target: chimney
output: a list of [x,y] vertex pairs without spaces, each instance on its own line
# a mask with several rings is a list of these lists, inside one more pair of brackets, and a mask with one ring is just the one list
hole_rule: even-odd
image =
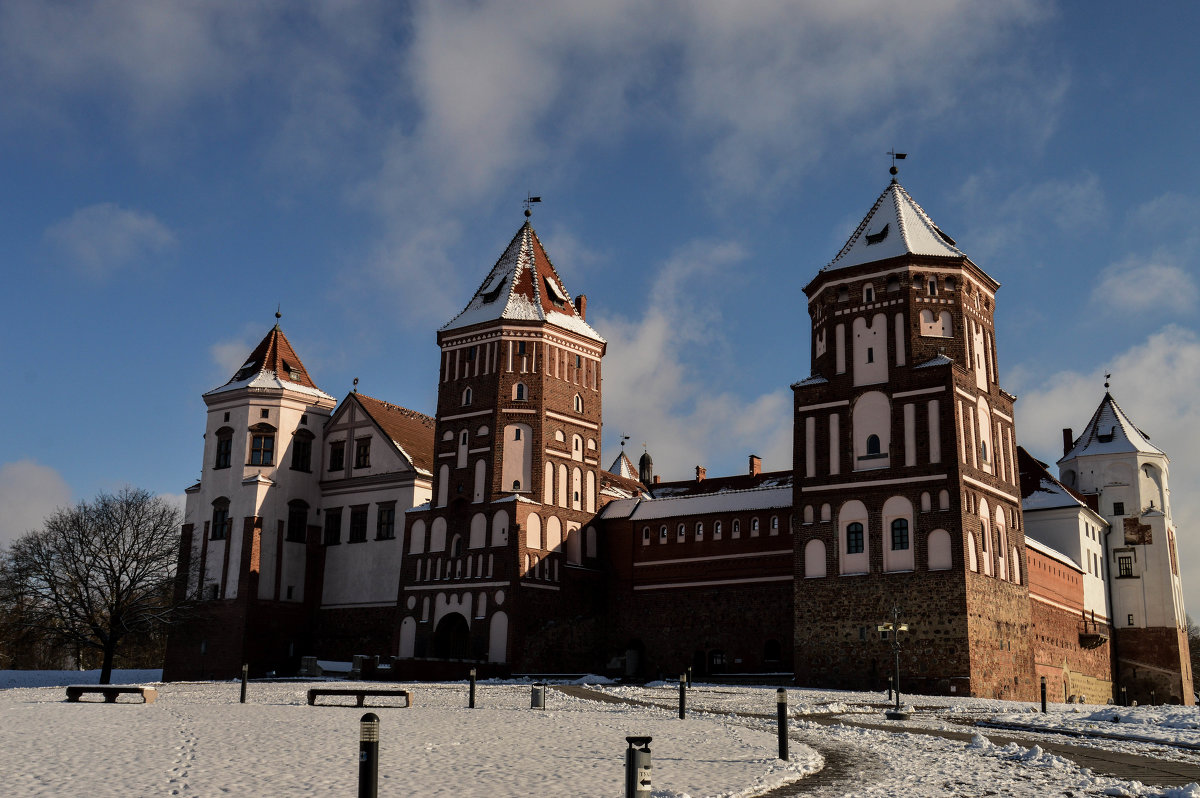
[[586,315],[587,299],[586,295],[580,294],[574,299],[574,306],[580,318],[586,321]]
[[661,476],[659,475],[654,475],[653,478],[653,483],[656,484],[660,484],[661,482]]
[[1073,436],[1073,432],[1071,428],[1065,428],[1062,430],[1063,440],[1063,452],[1064,456],[1068,454],[1073,447],[1074,440]]
[[695,468],[697,482],[703,482],[706,477],[706,471],[705,467],[697,465]]
[[761,474],[762,462],[761,458],[754,454],[749,454],[749,475],[753,477]]

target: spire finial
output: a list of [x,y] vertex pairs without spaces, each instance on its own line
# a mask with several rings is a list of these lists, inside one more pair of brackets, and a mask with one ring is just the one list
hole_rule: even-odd
[[1111,373],[1105,373],[1105,379],[1104,386],[1107,393],[1110,386]]
[[620,435],[620,446],[623,452],[625,443],[630,439],[630,435]]
[[281,318],[281,304],[277,304],[277,309],[275,313],[276,323],[276,328],[278,328],[279,322]]
[[534,196],[530,193],[527,192],[527,196],[523,203],[524,207],[524,214],[526,218],[531,217],[532,213],[531,208],[532,204],[541,202],[542,200],[540,196]]
[[896,165],[896,161],[906,159],[907,154],[898,152],[897,153],[894,148],[887,153],[891,157],[892,161],[889,172],[893,177],[893,181],[895,181],[895,177],[898,173],[898,169]]
[[359,382],[359,378],[355,377],[353,380],[353,393],[357,394],[357,387]]

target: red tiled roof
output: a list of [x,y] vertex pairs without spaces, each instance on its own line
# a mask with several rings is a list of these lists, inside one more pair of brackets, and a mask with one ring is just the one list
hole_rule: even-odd
[[358,393],[352,395],[368,414],[391,439],[401,447],[417,468],[427,473],[432,473],[434,464],[434,445],[435,419],[424,414]]
[[274,373],[281,379],[319,390],[308,374],[306,369],[277,323],[267,334],[252,352],[248,358],[245,365],[238,369],[229,382],[239,381],[262,371],[269,371]]
[[663,482],[648,486],[649,492],[656,498],[663,498],[709,494],[728,491],[756,489],[762,487],[781,487],[792,486],[794,474],[790,471],[761,472],[757,475],[743,474],[721,477],[707,477],[700,482],[694,479],[672,482]]

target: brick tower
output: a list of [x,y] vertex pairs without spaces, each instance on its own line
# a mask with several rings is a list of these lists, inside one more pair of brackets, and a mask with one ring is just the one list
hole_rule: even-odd
[[398,650],[400,658],[485,660],[518,669],[581,668],[594,657],[590,626],[599,591],[596,517],[601,427],[601,362],[607,343],[586,322],[586,296],[570,297],[529,222],[525,222],[461,313],[439,330],[440,363],[432,502],[407,513],[405,560],[402,573]]
[[794,384],[794,504],[796,515],[795,661],[798,683],[850,687],[883,687],[894,666],[890,639],[878,629],[898,605],[910,631],[901,634],[901,679],[911,690],[1028,699],[1034,696],[1028,596],[1013,422],[1014,397],[999,387],[994,326],[996,282],[968,258],[893,178],[841,251],[806,288],[812,325],[811,377]]

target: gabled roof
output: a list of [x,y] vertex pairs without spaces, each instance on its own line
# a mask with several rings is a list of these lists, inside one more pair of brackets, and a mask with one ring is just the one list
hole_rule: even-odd
[[359,393],[350,395],[389,437],[417,470],[427,475],[432,475],[434,463],[434,447],[435,421],[432,417]]
[[906,255],[964,258],[965,254],[957,248],[955,242],[935,225],[928,215],[894,178],[877,200],[853,234],[826,269],[849,267]]
[[320,390],[311,379],[304,365],[277,323],[251,353],[246,361],[226,384],[206,393],[207,396],[246,387],[253,388],[285,388],[331,400],[335,398]]
[[1069,507],[1089,507],[1085,497],[1063,484],[1049,473],[1047,464],[1036,459],[1022,447],[1017,446],[1017,456],[1023,512]]
[[1071,450],[1060,459],[1058,463],[1083,455],[1125,453],[1133,452],[1166,455],[1162,451],[1150,443],[1148,435],[1137,428],[1115,401],[1108,391],[1081,435],[1076,439]]
[[612,464],[607,470],[611,473],[620,476],[626,479],[638,480],[639,476],[638,472],[623,450],[622,450]]
[[543,321],[601,343],[606,342],[583,318],[576,309],[558,274],[545,252],[532,226],[526,220],[464,309],[440,330],[447,331],[498,320],[529,321]]

